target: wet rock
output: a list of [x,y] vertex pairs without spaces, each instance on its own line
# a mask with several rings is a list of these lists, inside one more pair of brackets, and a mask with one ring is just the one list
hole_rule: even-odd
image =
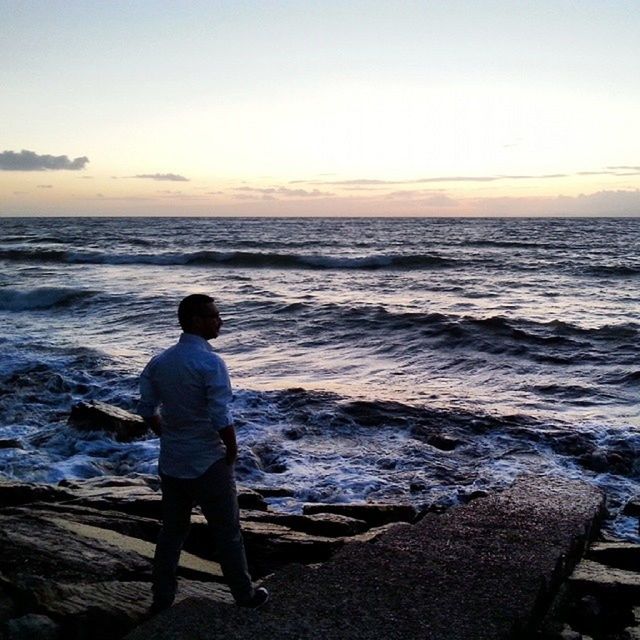
[[621,453],[608,451],[593,451],[582,455],[578,458],[578,462],[585,468],[598,473],[613,473],[622,475],[626,475],[631,472],[633,465],[633,457],[622,455]]
[[640,496],[637,496],[632,499],[628,501],[623,510],[623,514],[627,515],[640,518]]
[[446,434],[438,433],[434,433],[432,429],[427,428],[423,425],[417,425],[412,428],[410,432],[413,437],[424,442],[433,447],[443,451],[451,451],[463,444],[462,440]]
[[258,493],[262,496],[266,498],[276,497],[292,497],[296,494],[292,489],[284,487],[265,487],[257,486],[252,489]]
[[263,497],[260,493],[251,489],[244,487],[238,487],[238,502],[240,509],[266,511],[268,510],[268,506]]
[[93,401],[79,403],[73,406],[68,421],[70,425],[79,430],[101,430],[113,434],[116,440],[126,442],[145,436],[150,433],[141,417],[119,408],[105,403]]
[[342,515],[366,522],[369,526],[378,526],[392,522],[413,522],[417,516],[417,511],[412,505],[376,503],[369,503],[331,504],[319,503],[317,504],[305,504],[303,507],[303,514],[308,515],[323,513],[330,513]]
[[286,455],[277,444],[273,443],[265,442],[257,445],[252,448],[253,453],[258,457],[262,469],[268,473],[282,473],[287,470]]
[[20,440],[16,439],[0,439],[0,449],[6,449],[11,448],[24,449],[24,445]]
[[377,461],[377,465],[380,469],[387,470],[391,470],[396,469],[398,462],[396,459],[388,458],[383,458]]
[[10,620],[6,625],[6,631],[5,636],[6,640],[59,640],[61,633],[60,627],[50,618],[46,616],[37,614],[28,614],[18,618]]

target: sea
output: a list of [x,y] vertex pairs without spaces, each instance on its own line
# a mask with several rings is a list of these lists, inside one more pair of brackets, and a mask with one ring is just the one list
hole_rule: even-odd
[[177,302],[195,291],[215,297],[225,323],[214,345],[228,364],[234,389],[233,412],[241,450],[236,472],[240,486],[286,489],[285,496],[269,498],[273,508],[297,513],[305,502],[406,501],[423,510],[442,510],[504,487],[523,474],[580,478],[605,490],[610,512],[604,528],[616,536],[638,541],[638,520],[624,513],[624,505],[640,491],[640,218],[95,218],[0,218],[0,476],[47,483],[100,476],[156,473],[159,440],[152,436],[124,444],[101,432],[79,432],[66,424],[71,407],[79,401],[97,400],[135,412],[139,374],[149,358],[178,340]]

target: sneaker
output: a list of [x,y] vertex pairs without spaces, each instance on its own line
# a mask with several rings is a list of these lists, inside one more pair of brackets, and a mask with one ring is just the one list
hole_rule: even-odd
[[256,609],[264,605],[269,599],[269,593],[267,589],[263,587],[257,587],[254,591],[252,596],[248,600],[238,603],[238,607],[239,606],[247,608]]

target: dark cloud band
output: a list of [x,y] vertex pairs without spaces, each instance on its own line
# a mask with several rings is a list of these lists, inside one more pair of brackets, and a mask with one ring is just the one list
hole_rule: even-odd
[[84,169],[89,160],[86,156],[78,157],[72,160],[67,156],[40,155],[28,150],[24,150],[17,152],[7,150],[0,154],[0,170],[7,171],[46,171],[69,170],[75,171]]

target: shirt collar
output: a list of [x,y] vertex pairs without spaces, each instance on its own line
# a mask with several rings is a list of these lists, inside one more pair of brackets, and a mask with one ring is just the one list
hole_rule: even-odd
[[208,350],[213,351],[213,347],[209,343],[209,342],[202,337],[194,334],[188,333],[183,332],[180,336],[179,343],[185,344],[189,344],[203,348]]

